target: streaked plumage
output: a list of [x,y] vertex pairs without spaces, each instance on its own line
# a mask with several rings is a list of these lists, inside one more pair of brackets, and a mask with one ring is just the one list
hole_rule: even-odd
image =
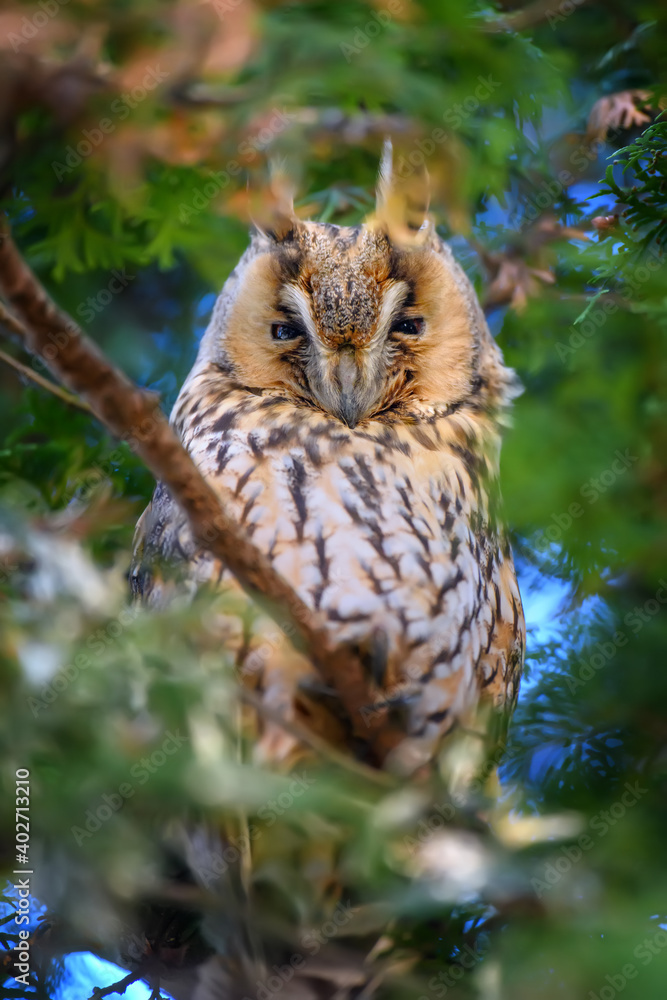
[[[401,712],[406,735],[395,762],[407,770],[432,756],[445,733],[473,712],[481,696],[499,703],[515,699],[523,658],[524,620],[510,551],[495,509],[501,424],[517,385],[486,325],[473,288],[429,223],[408,223],[385,187],[377,214],[363,226],[351,228],[299,221],[285,209],[265,231],[258,231],[222,290],[195,364],[174,407],[171,420],[196,463],[220,493],[226,507],[339,640],[359,643],[375,681],[378,701],[389,700]],[[243,639],[239,628],[236,638],[239,655],[269,703],[288,715],[294,711],[339,740],[345,728],[317,713],[317,679],[311,666],[283,640]],[[149,566],[158,557],[186,562],[191,580],[235,586],[221,566],[193,545],[187,526],[160,485],[139,526],[135,589],[148,600],[160,603],[167,595]]]

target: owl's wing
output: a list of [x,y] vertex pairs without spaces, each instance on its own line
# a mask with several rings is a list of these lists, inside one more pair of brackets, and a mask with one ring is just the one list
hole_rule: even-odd
[[513,560],[509,555],[503,562],[494,581],[498,613],[496,628],[490,637],[487,651],[480,663],[480,679],[482,694],[491,698],[496,705],[504,705],[513,710],[518,694],[519,683],[523,668],[526,634],[525,619]]
[[[202,585],[212,585],[220,597],[216,618],[220,626],[220,646],[236,664],[239,679],[245,687],[261,692],[261,703],[268,711],[257,729],[254,724],[250,727],[258,758],[284,762],[302,756],[302,742],[289,732],[289,723],[295,721],[305,725],[333,744],[344,745],[347,730],[339,718],[340,706],[333,712],[328,699],[321,699],[321,681],[311,661],[296,649],[274,620],[254,606],[224,565],[195,542],[185,516],[162,484],[158,484],[151,502],[139,519],[135,533],[130,581],[134,598],[152,608],[164,609],[177,597],[192,597]],[[271,715],[284,719],[288,727],[270,721]]]
[[[196,583],[213,577],[215,559],[198,551],[186,518],[165,487],[159,482],[150,503],[137,522],[133,543],[133,555],[130,573],[130,584],[133,595],[149,606],[164,607],[179,592],[185,590],[191,593]],[[207,564],[205,569],[200,565],[204,560]]]

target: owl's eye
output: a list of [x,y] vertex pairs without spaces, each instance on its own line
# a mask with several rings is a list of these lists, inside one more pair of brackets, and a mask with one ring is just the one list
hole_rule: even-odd
[[274,323],[271,328],[272,338],[275,340],[285,341],[297,339],[302,335],[301,330],[294,326],[283,323]]
[[392,328],[392,333],[397,333],[412,336],[418,336],[422,332],[424,323],[423,319],[419,318],[417,319],[407,319],[397,322]]

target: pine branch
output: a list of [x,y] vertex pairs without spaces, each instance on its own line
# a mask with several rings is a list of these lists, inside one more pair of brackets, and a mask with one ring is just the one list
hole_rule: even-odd
[[361,658],[356,650],[334,645],[320,619],[301,599],[234,520],[227,515],[217,494],[203,477],[169,425],[155,395],[136,386],[110,362],[69,316],[58,309],[22,258],[11,237],[7,225],[0,223],[0,290],[24,325],[24,343],[28,350],[43,359],[55,377],[88,402],[94,415],[116,436],[128,442],[157,479],[163,483],[187,516],[196,541],[224,563],[247,593],[265,607],[286,634],[293,634],[296,642],[312,660],[327,685],[337,691],[357,737],[369,745],[378,764],[383,762],[388,752],[400,742],[403,734],[388,723],[386,708],[367,711],[373,702],[373,695]]

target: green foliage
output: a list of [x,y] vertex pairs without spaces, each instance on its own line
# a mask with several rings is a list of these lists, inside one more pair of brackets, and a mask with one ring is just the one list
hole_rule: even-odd
[[605,177],[608,191],[627,205],[622,215],[628,222],[641,249],[655,248],[662,249],[667,245],[667,158],[665,152],[667,145],[667,121],[663,118],[650,127],[630,145],[619,150],[617,162],[623,162],[624,173],[631,171],[637,182],[630,187],[622,187],[615,181],[613,164],[607,168]]
[[[488,307],[490,323],[524,386],[502,454],[503,490],[530,626],[526,677],[495,794],[484,748],[465,742],[450,747],[439,782],[424,788],[376,779],[318,754],[305,767],[312,782],[280,815],[268,805],[289,789],[289,779],[258,762],[240,731],[234,672],[217,627],[229,608],[209,593],[165,613],[135,612],[126,601],[133,524],[151,493],[151,479],[124,443],[114,442],[87,416],[0,370],[0,720],[3,866],[13,872],[13,785],[16,767],[31,770],[33,855],[41,864],[32,890],[58,908],[75,930],[74,951],[96,939],[100,953],[118,959],[114,920],[131,902],[161,891],[165,828],[181,816],[217,831],[256,826],[257,916],[282,962],[287,946],[266,916],[280,915],[283,935],[323,925],[320,885],[335,857],[335,874],[362,921],[334,943],[370,946],[392,918],[391,960],[418,957],[382,987],[386,995],[526,1000],[609,995],[612,988],[629,998],[662,997],[667,952],[645,950],[667,917],[664,853],[667,607],[665,513],[667,125],[662,115],[642,130],[610,127],[604,145],[585,135],[586,115],[599,98],[631,87],[651,90],[657,107],[667,91],[664,18],[659,3],[562,4],[522,31],[499,27],[500,11],[465,1],[401,3],[384,25],[373,15],[388,7],[362,2],[260,2],[251,17],[244,4],[129,4],[77,5],[72,1],[56,15],[57,41],[44,30],[31,44],[40,56],[65,59],[97,37],[109,84],[77,102],[20,104],[2,165],[3,203],[27,257],[54,296],[134,379],[161,392],[167,410],[190,365],[217,291],[245,247],[250,195],[265,188],[269,159],[285,160],[299,181],[299,211],[338,224],[357,222],[371,209],[379,149],[388,130],[406,171],[425,162],[433,181],[432,211],[483,295],[489,282],[479,249],[525,265],[526,308]],[[126,114],[116,102],[152,64],[164,67],[170,76]],[[133,793],[93,831],[85,823],[126,783]],[[228,901],[244,855],[241,851],[211,885]],[[232,910],[207,930],[221,949],[242,917]],[[188,737],[151,772],[140,761],[159,753],[169,732]],[[85,156],[76,148],[107,116],[114,128]],[[465,768],[481,777],[451,805]],[[595,236],[590,220],[605,212],[620,218]],[[628,962],[638,974],[618,985]]]

